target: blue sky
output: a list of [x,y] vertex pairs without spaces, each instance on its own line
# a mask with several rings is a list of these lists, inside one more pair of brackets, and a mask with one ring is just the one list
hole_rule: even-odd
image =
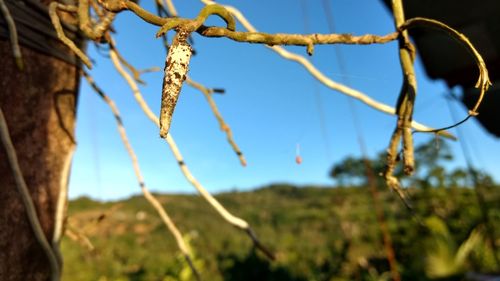
[[[310,184],[325,185],[333,183],[328,174],[332,164],[349,155],[360,155],[347,98],[317,82],[300,64],[285,60],[264,46],[235,42],[222,38],[205,38],[195,34],[193,44],[198,54],[191,60],[189,76],[208,87],[223,87],[227,94],[214,96],[223,116],[232,129],[236,141],[247,158],[248,167],[241,167],[202,94],[184,85],[174,116],[171,132],[192,172],[209,191],[246,190],[271,183],[283,182],[301,185]],[[108,108],[82,80],[77,119],[77,146],[70,183],[70,198],[85,195],[104,200],[123,198],[140,192],[129,158],[120,140],[112,114]],[[148,187],[157,192],[195,192],[182,175],[166,143],[159,136],[159,131],[146,117],[135,103],[130,89],[113,67],[109,59],[98,53],[93,46],[89,45],[89,54],[96,63],[91,73],[96,81],[119,106],[131,143],[136,152]],[[316,46],[314,56],[309,58],[320,70],[336,81],[344,82],[380,101],[394,106],[402,80],[396,43],[382,45],[360,46],[340,46],[345,63],[346,73],[340,73],[333,46]],[[227,3],[240,9],[258,30],[265,32],[305,33],[306,27],[302,5],[307,4],[307,28],[314,33],[329,33],[321,0],[257,1],[237,1]],[[164,65],[165,53],[160,40],[154,37],[157,27],[146,24],[130,12],[121,12],[115,23],[117,44],[123,56],[139,69]],[[389,13],[379,1],[362,0],[353,5],[351,0],[331,1],[332,12],[338,33],[366,34],[371,33],[382,35],[394,31],[393,23]],[[419,60],[416,67],[419,90],[415,115],[416,120],[430,126],[439,127],[452,124],[445,95],[448,90],[443,82],[429,81]],[[500,179],[500,165],[497,160],[499,141],[487,133],[474,119],[461,126],[467,137],[467,144],[473,147],[475,165]],[[395,123],[395,118],[376,111],[355,100],[359,121],[371,156],[386,148]],[[153,111],[159,112],[162,78],[162,72],[142,75],[147,85],[140,88]],[[194,0],[175,1],[181,17],[196,17],[203,4]],[[456,156],[450,167],[465,165],[458,142],[449,142]],[[303,162],[300,166],[295,163],[296,144],[300,144]],[[433,135],[415,134],[416,144],[428,141]],[[154,12],[153,0],[143,0],[140,5]],[[306,56],[304,47],[286,47],[292,51]],[[462,105],[454,102],[453,107],[465,117],[466,112]],[[221,21],[215,18],[207,22],[212,25],[221,25]]]

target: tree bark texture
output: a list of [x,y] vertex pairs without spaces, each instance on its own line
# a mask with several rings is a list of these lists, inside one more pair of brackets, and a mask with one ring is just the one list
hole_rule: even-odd
[[[62,172],[63,165],[74,146],[74,133],[77,96],[79,85],[79,72],[78,67],[27,48],[21,47],[25,68],[21,72],[17,67],[8,41],[0,40],[0,106],[4,113],[17,154],[20,166],[38,214],[39,219],[48,241],[52,240],[55,213],[61,178],[65,176]],[[49,280],[50,271],[46,255],[36,241],[9,166],[4,149],[0,145],[0,280]]]

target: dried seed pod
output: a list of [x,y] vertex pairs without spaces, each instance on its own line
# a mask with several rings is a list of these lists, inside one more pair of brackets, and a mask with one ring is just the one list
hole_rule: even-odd
[[162,89],[162,95],[160,115],[160,135],[162,138],[166,138],[168,134],[173,114],[181,89],[187,73],[192,51],[191,47],[186,40],[189,36],[189,32],[180,29],[175,36],[167,54],[164,72],[164,77]]

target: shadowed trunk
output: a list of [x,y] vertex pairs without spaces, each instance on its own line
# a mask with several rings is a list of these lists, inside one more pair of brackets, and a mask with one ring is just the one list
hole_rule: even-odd
[[[66,62],[24,47],[21,48],[24,62],[24,72],[18,69],[14,60],[9,42],[0,37],[0,106],[4,113],[17,154],[20,166],[38,214],[39,219],[48,241],[52,240],[55,213],[61,178],[67,176],[62,174],[62,168],[74,146],[75,109],[79,82],[78,68]],[[50,270],[47,258],[35,239],[7,160],[4,148],[0,145],[0,280],[49,280]]]

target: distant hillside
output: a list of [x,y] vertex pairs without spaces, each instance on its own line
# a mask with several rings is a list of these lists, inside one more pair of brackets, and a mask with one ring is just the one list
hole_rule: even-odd
[[[193,248],[196,264],[205,280],[388,280],[388,269],[369,191],[364,188],[342,188],[296,187],[288,185],[274,185],[249,192],[235,192],[220,194],[216,197],[230,210],[248,221],[264,243],[276,253],[277,261],[270,262],[252,249],[252,243],[244,233],[227,224],[197,195],[158,195],[160,200]],[[119,202],[103,203],[84,198],[72,201],[69,206],[68,233],[63,241],[62,250],[65,259],[64,280],[190,280],[190,271],[179,256],[175,242],[152,208],[143,197],[134,197]],[[436,248],[436,228],[447,230],[446,247],[451,251],[469,238],[473,229],[484,232],[473,190],[464,188],[413,191],[414,214],[404,207],[398,198],[385,190],[381,194],[403,280],[430,280],[428,260]],[[498,270],[491,250],[482,235],[460,270],[451,271],[446,280],[462,280],[461,276],[467,271],[488,272]],[[488,190],[488,203],[491,210],[490,217],[496,221],[495,231],[500,234],[500,194],[498,186]]]

